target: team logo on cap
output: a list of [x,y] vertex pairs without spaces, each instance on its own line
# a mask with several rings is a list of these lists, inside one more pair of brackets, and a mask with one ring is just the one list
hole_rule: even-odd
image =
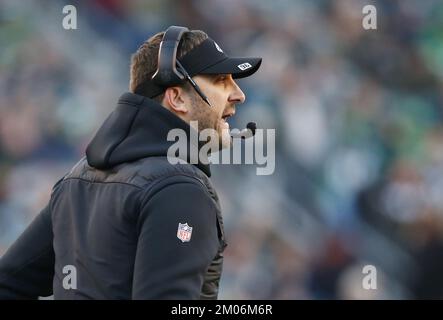
[[177,233],[177,237],[183,242],[189,242],[191,238],[193,228],[186,223],[185,224],[179,223]]
[[216,48],[219,52],[223,53],[223,51],[215,41],[214,40],[214,44]]
[[252,65],[251,64],[246,62],[247,63],[243,63],[239,65],[238,64],[238,68],[243,71],[248,69],[252,67]]

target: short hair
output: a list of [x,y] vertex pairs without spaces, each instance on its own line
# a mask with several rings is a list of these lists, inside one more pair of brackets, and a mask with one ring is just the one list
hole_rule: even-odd
[[[136,89],[139,85],[150,81],[157,68],[159,47],[165,32],[163,31],[156,34],[143,43],[137,51],[131,56],[130,77],[130,81],[129,86],[130,92],[134,93]],[[183,34],[177,50],[177,57],[180,58],[207,39],[208,35],[204,32],[200,30],[191,30]],[[158,102],[162,101],[164,94],[152,98]]]

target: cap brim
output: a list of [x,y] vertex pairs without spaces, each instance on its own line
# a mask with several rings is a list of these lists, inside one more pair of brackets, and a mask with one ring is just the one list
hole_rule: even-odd
[[259,68],[262,62],[262,58],[253,57],[239,58],[233,58],[229,57],[199,72],[199,74],[232,74],[233,79],[243,78],[247,77],[255,73]]

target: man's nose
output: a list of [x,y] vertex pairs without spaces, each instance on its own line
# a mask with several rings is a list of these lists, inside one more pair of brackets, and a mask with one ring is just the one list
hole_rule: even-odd
[[234,80],[232,80],[232,92],[229,97],[229,102],[230,102],[238,104],[244,103],[246,98],[244,93],[243,92]]

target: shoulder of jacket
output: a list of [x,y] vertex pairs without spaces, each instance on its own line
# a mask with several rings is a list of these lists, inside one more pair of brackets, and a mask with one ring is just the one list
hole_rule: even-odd
[[145,158],[135,161],[121,164],[107,170],[99,170],[89,166],[85,156],[80,160],[62,180],[71,179],[80,179],[93,182],[106,183],[124,183],[145,190],[160,181],[173,177],[189,177],[197,181],[205,187],[213,197],[217,198],[215,191],[209,179],[206,174],[195,166],[185,162],[175,164],[171,164],[168,160],[166,156],[158,156]]
[[199,169],[193,165],[185,162],[175,164],[171,164],[165,156],[159,156],[157,157],[150,157],[139,160],[137,164],[137,184],[144,187],[156,181],[175,176],[180,176],[193,178],[198,180],[207,187],[211,187],[209,180],[205,174]]

